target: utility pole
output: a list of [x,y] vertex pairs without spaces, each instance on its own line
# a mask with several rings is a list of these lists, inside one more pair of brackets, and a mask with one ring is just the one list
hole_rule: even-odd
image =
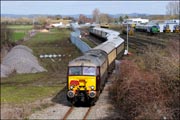
[[128,53],[128,22],[127,24],[127,55]]
[[127,44],[126,42],[127,46],[125,52],[124,50],[124,55],[128,55],[128,23],[126,24],[127,26],[127,33],[126,31],[127,35]]
[[33,27],[34,25],[34,17],[33,19]]

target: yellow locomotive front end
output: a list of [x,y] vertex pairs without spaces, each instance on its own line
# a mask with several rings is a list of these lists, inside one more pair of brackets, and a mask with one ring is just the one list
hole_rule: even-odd
[[67,84],[68,88],[67,96],[68,100],[69,101],[74,104],[75,103],[78,101],[86,102],[87,100],[90,104],[91,102],[93,103],[95,102],[97,97],[99,93],[97,92],[98,72],[99,69],[94,66],[72,66],[68,68],[68,80]]
[[180,31],[180,25],[174,25],[173,32],[175,33],[179,33]]
[[69,62],[68,66],[67,81],[67,100],[73,104],[81,102],[83,102],[87,103],[93,106],[99,96],[100,95],[100,91],[102,91],[103,87],[105,84],[105,79],[107,76],[107,68],[108,64],[107,60],[107,56],[106,52],[101,50],[94,49],[86,52],[84,55],[77,58]]
[[170,27],[168,24],[166,24],[163,29],[163,32],[168,33],[170,33],[171,32]]
[[85,90],[89,91],[92,90],[96,90],[96,86],[95,88],[96,82],[96,76],[69,76],[68,79],[68,86],[69,90],[74,90],[72,91],[76,90],[75,91],[79,90],[81,91]]

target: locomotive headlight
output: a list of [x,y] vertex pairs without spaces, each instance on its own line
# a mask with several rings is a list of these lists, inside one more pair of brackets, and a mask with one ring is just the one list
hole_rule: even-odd
[[72,86],[70,86],[71,91],[74,87]]
[[91,86],[91,89],[94,90],[94,86]]

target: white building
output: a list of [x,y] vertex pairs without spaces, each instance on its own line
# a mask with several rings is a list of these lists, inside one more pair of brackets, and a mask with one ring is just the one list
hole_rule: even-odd
[[61,22],[59,23],[51,24],[51,26],[55,27],[59,27],[63,25],[63,23]]
[[180,20],[178,19],[173,19],[171,20],[166,20],[165,23],[168,24],[180,24]]
[[122,23],[127,24],[145,24],[149,22],[149,19],[145,19],[137,18],[132,18],[124,20],[124,22]]

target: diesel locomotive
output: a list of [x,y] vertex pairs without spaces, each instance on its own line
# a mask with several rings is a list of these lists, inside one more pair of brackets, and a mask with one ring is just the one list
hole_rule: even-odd
[[92,49],[86,52],[81,56],[69,62],[68,66],[67,85],[67,100],[73,104],[74,104],[79,101],[86,102],[92,105],[96,102],[106,82],[108,75],[109,72],[111,72],[113,67],[114,67],[114,63],[116,58],[120,58],[123,55],[124,51],[124,41],[125,40],[120,37],[118,32],[103,28],[94,27],[89,30],[90,33],[102,38],[106,40],[106,41]]
[[160,27],[158,25],[154,24],[148,24],[146,25],[136,25],[135,30],[135,31],[146,32],[151,34],[155,34],[160,32]]

